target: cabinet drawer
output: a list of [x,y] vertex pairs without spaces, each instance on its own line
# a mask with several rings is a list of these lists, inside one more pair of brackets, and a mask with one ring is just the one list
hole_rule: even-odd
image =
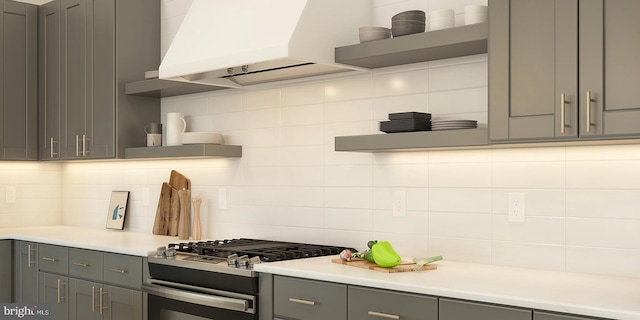
[[73,248],[69,248],[69,274],[74,277],[100,281],[102,280],[103,262],[103,253],[97,251]]
[[131,256],[111,253],[104,253],[104,259],[103,278],[104,282],[110,283],[126,287],[135,288],[139,289],[141,287],[142,277],[142,257]]
[[62,274],[68,274],[68,251],[67,247],[56,246],[54,245],[40,244],[38,247],[38,254],[39,270],[53,273]]
[[274,279],[274,311],[275,315],[289,318],[309,320],[347,319],[347,287],[344,285],[277,276]]
[[348,314],[348,320],[396,319],[417,320],[438,320],[438,303],[437,298],[427,296],[383,290],[350,286],[348,290],[348,299],[349,303]]
[[476,303],[456,300],[445,299],[441,298],[439,301],[439,320],[446,320],[470,319],[485,320],[499,320],[503,319],[516,320],[532,320],[532,314],[531,310],[514,308],[480,303]]

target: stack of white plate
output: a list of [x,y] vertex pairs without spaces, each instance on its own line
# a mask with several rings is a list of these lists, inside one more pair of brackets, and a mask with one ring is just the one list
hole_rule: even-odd
[[477,128],[477,120],[433,120],[432,118],[431,125],[431,131],[445,130],[466,129]]
[[210,132],[183,132],[181,138],[182,144],[202,144],[206,143],[211,144],[222,144],[222,135],[218,133]]

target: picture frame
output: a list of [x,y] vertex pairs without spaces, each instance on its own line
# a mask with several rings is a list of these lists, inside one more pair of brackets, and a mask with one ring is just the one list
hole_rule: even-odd
[[106,227],[108,229],[114,229],[123,230],[128,205],[129,191],[112,191],[109,207],[107,214]]

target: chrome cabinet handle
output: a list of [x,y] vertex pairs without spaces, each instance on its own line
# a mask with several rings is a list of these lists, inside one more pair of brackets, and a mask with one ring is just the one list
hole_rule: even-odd
[[57,279],[57,291],[58,297],[57,301],[59,305],[60,304],[62,299],[66,299],[66,296],[62,296],[61,291],[61,289],[62,285],[66,285],[65,284],[61,279]]
[[127,273],[127,270],[125,269],[121,269],[109,268],[111,269],[107,269],[110,271],[125,274],[123,273]]
[[563,92],[560,97],[560,102],[561,106],[560,110],[561,114],[561,133],[564,134],[565,132],[565,128],[569,126],[566,123],[566,104],[570,104],[570,101],[566,100],[566,96]]
[[107,294],[109,293],[105,291],[103,291],[103,288],[99,288],[99,304],[100,312],[101,316],[103,314],[103,310],[108,308],[109,307],[104,307],[103,301],[103,297],[106,293]]
[[590,127],[596,123],[592,123],[591,118],[591,102],[595,102],[596,101],[592,97],[591,91],[587,91],[586,94],[586,125],[587,123],[586,131],[590,133]]
[[86,143],[87,139],[85,134],[83,134],[82,137],[82,156],[85,157],[86,157],[89,152],[87,151],[86,147]]
[[301,299],[289,298],[289,301],[292,302],[301,304],[310,305],[315,305],[316,302],[315,301],[305,300]]
[[76,137],[75,142],[76,146],[76,157],[79,157],[80,154],[79,149],[79,137],[77,134]]
[[32,261],[32,256],[31,252],[36,250],[37,249],[33,249],[31,244],[28,244],[27,246],[28,251],[27,255],[28,263],[28,268],[31,268],[34,263],[35,265],[35,261]]
[[74,262],[73,265],[83,267],[89,267],[90,265],[91,264],[76,262]]
[[54,144],[55,144],[58,142],[54,140],[54,137],[51,137],[50,140],[50,158],[54,158],[58,153],[54,152]]
[[95,300],[95,286],[92,286],[92,294],[91,294],[92,296],[91,301],[92,313],[95,313],[95,305],[96,307]]
[[59,260],[55,258],[43,257],[42,260],[50,262],[56,262]]
[[398,315],[389,314],[378,312],[372,311],[368,311],[368,315],[389,319],[400,319],[400,316]]

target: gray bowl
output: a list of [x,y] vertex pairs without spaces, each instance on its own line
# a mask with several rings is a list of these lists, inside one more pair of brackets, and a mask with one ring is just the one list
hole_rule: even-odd
[[360,43],[390,38],[392,36],[391,29],[383,27],[361,27],[359,30],[359,37]]
[[426,28],[426,23],[417,22],[410,20],[407,21],[401,21],[393,22],[391,30],[393,37],[395,37],[412,34],[424,32]]
[[406,18],[411,17],[411,19],[418,19],[425,20],[426,14],[424,11],[420,10],[412,10],[403,12],[397,14],[392,17],[392,21],[397,19],[401,20],[405,20]]

